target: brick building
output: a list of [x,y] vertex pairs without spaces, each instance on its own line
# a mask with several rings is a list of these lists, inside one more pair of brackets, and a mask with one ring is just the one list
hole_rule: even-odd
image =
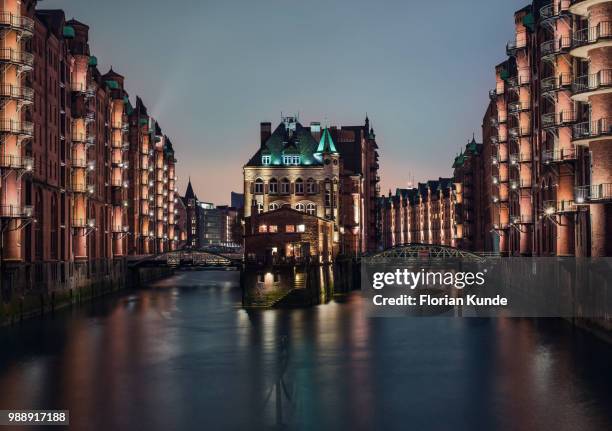
[[440,178],[437,180],[433,180],[418,184],[417,188],[403,189],[397,189],[394,196],[390,191],[388,196],[378,198],[378,205],[379,249],[387,249],[398,245],[412,243],[437,244],[441,245],[456,246],[453,226],[455,215],[455,208],[456,204],[453,180],[449,178]]
[[[117,279],[123,270],[127,254],[144,254],[163,251],[174,247],[173,191],[175,187],[175,159],[169,139],[164,139],[154,168],[161,172],[161,198],[154,203],[164,209],[157,232],[158,247],[152,248],[146,242],[145,214],[142,204],[146,191],[141,188],[151,163],[144,151],[148,144],[147,127],[154,123],[147,115],[141,100],[137,99],[137,110],[133,109],[124,85],[124,77],[112,70],[103,75],[97,68],[97,58],[90,53],[88,26],[76,20],[66,20],[62,10],[36,10],[36,1],[6,0],[0,6],[0,30],[3,40],[0,56],[1,69],[0,146],[0,169],[2,173],[0,191],[0,220],[3,234],[0,258],[4,299],[10,300],[12,290],[49,292],[53,289],[80,287]],[[156,139],[161,134],[157,128]]]
[[245,231],[244,235],[245,249],[245,256],[247,263],[266,264],[315,262],[320,263],[329,263],[333,261],[334,255],[334,221],[293,209],[287,204],[277,209],[259,213],[254,213],[245,220]]
[[339,128],[321,127],[320,123],[314,122],[308,127],[303,126],[295,117],[285,117],[273,132],[270,123],[261,123],[260,138],[260,148],[244,167],[244,212],[246,219],[253,214],[276,210],[286,205],[301,212],[332,221],[334,226],[334,241],[336,253],[354,255],[374,250],[376,246],[376,199],[378,195],[378,157],[376,139],[367,117],[364,126],[344,126]]
[[515,38],[505,47],[509,58],[496,67],[496,89],[491,91],[491,98],[496,104],[497,117],[492,120],[498,132],[491,139],[497,164],[494,175],[497,186],[492,197],[495,204],[496,231],[499,235],[501,253],[512,255],[602,256],[611,254],[610,231],[612,227],[612,156],[610,119],[612,106],[612,95],[608,92],[612,81],[612,0],[566,0],[550,2],[536,1],[515,13]]

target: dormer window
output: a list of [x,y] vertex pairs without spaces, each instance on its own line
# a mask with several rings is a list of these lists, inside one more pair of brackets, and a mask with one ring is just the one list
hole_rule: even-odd
[[261,158],[262,164],[265,165],[269,165],[271,162],[271,156],[269,155],[263,155]]
[[283,158],[283,164],[288,165],[299,165],[300,163],[300,156],[298,155],[284,155]]

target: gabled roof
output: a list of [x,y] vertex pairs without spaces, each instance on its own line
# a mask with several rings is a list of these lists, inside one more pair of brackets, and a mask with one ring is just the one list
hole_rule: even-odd
[[303,126],[297,121],[295,124],[295,130],[290,130],[285,123],[281,123],[261,147],[248,162],[246,166],[262,166],[261,154],[271,155],[271,160],[270,165],[282,165],[283,157],[284,154],[293,154],[300,155],[300,165],[321,165],[323,161],[314,154],[317,152],[318,144],[310,132],[310,129]]
[[197,200],[197,197],[194,192],[192,186],[190,179],[190,177],[188,183],[184,198],[187,199],[193,199]]
[[318,154],[329,153],[337,153],[336,147],[333,141],[332,137],[328,128],[326,127],[323,132],[316,151]]

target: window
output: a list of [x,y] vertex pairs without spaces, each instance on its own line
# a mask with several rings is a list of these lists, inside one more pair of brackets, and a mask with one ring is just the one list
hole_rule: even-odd
[[325,191],[324,202],[326,207],[331,207],[332,200],[331,199],[331,184],[328,180],[325,184]]
[[304,184],[302,179],[300,178],[298,178],[295,183],[295,193],[298,194],[303,194],[304,192]]
[[259,233],[265,233],[269,230],[268,229],[267,225],[259,225],[258,230]]
[[261,203],[257,203],[256,205],[257,209],[257,213],[259,214],[263,213],[264,209],[263,204]]
[[276,178],[272,178],[269,183],[269,193],[272,194],[277,194],[278,192],[278,182]]
[[270,204],[269,205],[269,211],[273,211],[279,209],[280,207],[278,203],[272,203]]
[[303,233],[304,231],[305,233],[305,225],[303,224],[301,224],[297,226],[297,232]]
[[284,155],[283,158],[283,163],[286,165],[299,165],[300,163],[300,156],[298,155]]
[[296,210],[301,212],[305,212],[306,208],[306,207],[304,203],[298,203],[295,208]]
[[285,232],[290,233],[294,233],[295,231],[295,226],[293,225],[286,225],[285,228]]
[[278,226],[276,225],[270,225],[268,229],[268,232],[273,233],[277,233],[278,231]]
[[316,215],[316,205],[312,203],[308,203],[310,204],[307,204],[306,211],[309,215]]
[[317,193],[316,192],[316,184],[314,180],[315,179],[310,178],[307,180],[306,187],[306,193],[311,194]]
[[269,165],[271,161],[271,156],[269,155],[264,155],[261,157],[262,163],[262,164],[267,165]]
[[258,178],[255,182],[254,187],[254,193],[257,194],[263,194],[264,190],[264,183],[262,179]]
[[283,194],[289,194],[290,190],[290,184],[288,179],[286,178],[285,178],[281,181],[280,188],[280,193]]

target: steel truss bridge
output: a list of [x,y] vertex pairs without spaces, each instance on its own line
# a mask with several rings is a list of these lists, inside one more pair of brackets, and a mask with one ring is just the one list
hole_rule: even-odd
[[223,247],[205,247],[203,248],[186,248],[157,255],[144,257],[141,259],[134,259],[129,262],[129,265],[134,267],[143,266],[158,266],[181,267],[241,267],[243,259],[243,253],[242,249]]
[[450,246],[419,243],[409,243],[396,246],[368,256],[364,256],[368,263],[382,263],[391,260],[400,260],[417,261],[428,260],[432,261],[455,260],[459,260],[477,262],[482,262],[491,257],[498,257],[499,253],[488,253],[478,254]]

